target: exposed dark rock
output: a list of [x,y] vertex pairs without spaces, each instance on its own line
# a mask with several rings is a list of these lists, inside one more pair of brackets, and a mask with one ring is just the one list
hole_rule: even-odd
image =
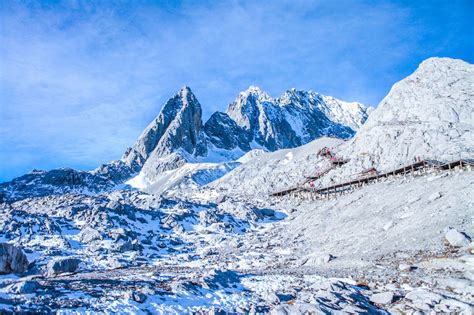
[[81,262],[81,260],[76,258],[60,258],[62,259],[57,259],[50,261],[47,265],[47,274],[50,276],[61,274],[61,273],[74,272],[78,269],[79,265]]
[[29,263],[27,258],[25,254],[23,253],[22,249],[18,247],[8,243],[0,243],[0,274],[17,273],[21,273],[25,272],[28,268]]
[[11,293],[18,294],[27,294],[34,293],[37,289],[41,287],[41,285],[36,281],[30,280],[26,280],[28,281],[21,281],[13,284],[8,287],[8,291]]

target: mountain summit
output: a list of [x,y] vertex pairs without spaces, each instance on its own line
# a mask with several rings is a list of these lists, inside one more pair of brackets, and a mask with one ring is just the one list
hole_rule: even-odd
[[133,170],[138,171],[145,163],[150,156],[163,156],[180,149],[192,155],[204,155],[206,151],[204,136],[202,132],[202,110],[199,102],[189,87],[185,86],[175,95],[166,102],[160,113],[145,129],[132,147],[127,150],[122,158]]

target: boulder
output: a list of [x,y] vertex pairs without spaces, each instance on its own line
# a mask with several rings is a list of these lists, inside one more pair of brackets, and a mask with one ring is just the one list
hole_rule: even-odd
[[272,218],[275,217],[275,213],[276,214],[274,210],[266,208],[261,208],[263,209],[255,209],[253,210],[257,216],[258,219]]
[[328,263],[332,260],[336,258],[330,254],[312,254],[314,255],[310,255],[303,263],[304,266],[318,266],[323,265]]
[[34,293],[37,289],[41,287],[39,283],[36,281],[30,280],[26,280],[28,281],[21,281],[13,284],[8,287],[7,290],[9,293],[18,294],[27,294]]
[[394,296],[395,295],[391,292],[382,292],[384,293],[379,293],[375,294],[370,297],[370,301],[373,303],[383,305],[391,304],[393,300]]
[[400,264],[399,265],[399,270],[404,272],[406,271],[410,271],[414,268],[412,266],[407,264],[402,263]]
[[100,233],[96,230],[92,228],[88,227],[87,227],[83,229],[82,229],[79,235],[80,241],[84,243],[89,243],[93,241],[102,239],[102,237]]
[[460,232],[455,229],[449,229],[447,233],[445,234],[445,238],[449,244],[450,245],[454,247],[462,247],[466,246],[470,244],[470,238],[466,235],[465,234]]
[[115,252],[116,251],[121,253],[125,252],[130,251],[138,251],[143,249],[143,247],[138,240],[135,240],[131,241],[120,241],[114,245]]
[[62,259],[58,259],[50,261],[47,265],[47,273],[49,276],[56,275],[69,272],[74,272],[78,269],[79,265],[81,262],[81,260],[76,258],[60,258]]
[[124,297],[127,299],[129,299],[139,303],[144,303],[147,298],[147,297],[144,293],[133,291],[127,291],[126,293],[125,291]]
[[425,289],[416,289],[406,294],[405,298],[413,302],[420,302],[420,304],[426,304],[431,305],[440,303],[443,299],[443,296],[439,294],[429,291]]
[[0,243],[0,274],[17,273],[21,273],[25,272],[28,268],[29,263],[27,258],[21,248],[8,243]]

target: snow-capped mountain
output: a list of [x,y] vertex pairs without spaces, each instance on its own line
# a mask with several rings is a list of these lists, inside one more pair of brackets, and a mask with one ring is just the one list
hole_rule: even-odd
[[[359,103],[348,103],[312,92],[301,91],[294,89],[286,91],[280,98],[272,98],[258,87],[252,86],[240,94],[233,103],[229,105],[226,113],[214,114],[204,127],[211,132],[210,141],[219,148],[231,149],[238,147],[246,152],[252,147],[258,146],[270,151],[286,148],[296,147],[323,136],[331,136],[346,139],[352,137],[357,129],[364,123],[368,116],[368,108]],[[229,135],[224,138],[217,136],[215,130],[219,130],[218,134]],[[233,141],[234,135],[241,141]]]
[[[163,192],[163,182],[171,176],[167,171],[178,169],[188,163],[220,163],[235,160],[255,147],[270,151],[296,147],[323,136],[331,136],[345,139],[351,137],[366,120],[368,109],[359,103],[346,103],[330,97],[322,96],[316,93],[293,90],[285,92],[282,97],[274,99],[257,87],[251,87],[240,94],[234,102],[230,104],[226,113],[215,112],[203,126],[201,119],[201,106],[189,88],[185,87],[166,103],[159,115],[145,130],[132,148],[127,151],[123,159],[125,163],[135,170],[140,170],[139,175],[128,184],[144,189],[148,186],[153,186],[152,193]],[[223,175],[221,169],[232,170],[237,164],[229,164],[222,167],[215,165],[208,165],[208,178],[213,180]],[[181,180],[189,180],[195,177],[191,173],[184,177],[178,175],[186,172],[177,172],[172,182],[176,185],[182,185]],[[203,171],[202,168],[193,166],[186,169]],[[197,184],[193,180],[188,186]]]
[[205,142],[204,134],[202,130],[202,110],[199,102],[191,91],[189,87],[183,87],[178,93],[167,101],[156,118],[147,126],[134,145],[126,151],[122,159],[135,170],[141,169],[146,163],[150,157],[156,159],[170,154],[178,150],[182,150],[190,155],[201,156],[207,153]]

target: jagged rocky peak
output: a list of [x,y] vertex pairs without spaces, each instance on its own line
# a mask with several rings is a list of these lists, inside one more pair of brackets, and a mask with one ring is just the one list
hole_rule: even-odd
[[272,100],[269,95],[258,87],[254,86],[250,86],[246,91],[241,92],[233,103],[229,105],[227,113],[238,125],[246,129],[251,130],[255,127],[256,121],[261,110],[263,102],[267,102]]
[[185,86],[175,95],[166,102],[158,116],[151,122],[138,139],[132,148],[128,149],[123,158],[126,163],[136,170],[140,169],[151,155],[162,156],[173,152],[177,149],[182,149],[189,154],[198,155],[206,154],[206,147],[203,141],[202,124],[202,110],[199,102],[189,87]]
[[367,118],[367,108],[360,103],[348,103],[332,98],[328,98],[317,93],[294,89],[288,90],[279,98],[272,98],[258,87],[252,86],[239,95],[233,103],[228,106],[227,115],[240,127],[245,130],[250,141],[268,150],[273,151],[279,149],[299,146],[322,136],[332,136],[342,138],[350,138]]

